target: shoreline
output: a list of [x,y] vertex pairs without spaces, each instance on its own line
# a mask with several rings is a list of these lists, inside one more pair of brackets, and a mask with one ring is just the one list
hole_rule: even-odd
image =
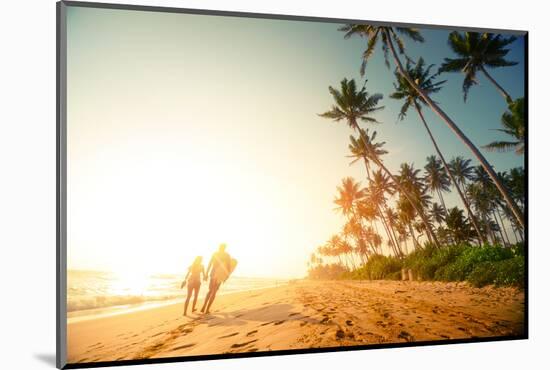
[[[497,288],[493,287],[475,288],[463,283],[382,281],[311,281],[305,280],[274,287],[241,292],[229,292],[216,298],[210,315],[191,314],[187,317],[182,317],[183,303],[176,303],[143,310],[71,323],[67,325],[68,363],[123,360],[228,353],[345,346],[483,337],[496,337],[506,335],[521,335],[524,331],[524,292],[515,288]],[[200,309],[203,300],[199,300],[196,306]]]
[[[182,297],[177,298],[153,300],[145,300],[141,303],[125,305],[120,305],[101,307],[89,309],[72,311],[67,312],[67,322],[68,324],[76,322],[92,320],[100,318],[121,315],[128,313],[151,309],[174,304],[183,304],[186,298],[187,293],[187,289],[182,289]],[[244,289],[240,290],[222,291],[217,293],[217,297],[235,293],[248,292],[282,286],[287,284],[287,280],[277,284],[269,285],[263,287]],[[204,297],[208,289],[201,289],[198,300],[201,301]]]

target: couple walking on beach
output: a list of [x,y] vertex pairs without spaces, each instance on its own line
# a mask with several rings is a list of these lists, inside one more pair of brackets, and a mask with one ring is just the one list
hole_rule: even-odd
[[209,262],[206,272],[202,263],[202,256],[197,256],[192,264],[189,268],[186,276],[182,284],[182,288],[187,282],[187,295],[184,307],[184,314],[186,317],[189,301],[194,294],[192,312],[196,311],[196,305],[201,283],[201,273],[205,282],[210,276],[209,289],[200,312],[208,314],[217,292],[222,283],[225,282],[236,266],[236,260],[231,258],[229,254],[225,251],[226,245],[221,243],[219,248],[212,256]]

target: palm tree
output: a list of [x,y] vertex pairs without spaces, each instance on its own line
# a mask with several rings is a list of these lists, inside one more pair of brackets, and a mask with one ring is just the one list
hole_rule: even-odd
[[450,177],[445,170],[440,159],[438,159],[433,155],[431,155],[426,158],[427,164],[424,166],[425,172],[424,180],[428,189],[429,189],[432,194],[437,194],[444,213],[447,213],[447,208],[443,197],[442,192],[450,192]]
[[464,34],[454,31],[449,34],[448,44],[458,57],[454,59],[450,58],[445,58],[443,63],[439,70],[441,72],[463,72],[465,76],[463,84],[464,101],[466,101],[469,90],[473,85],[478,84],[476,77],[477,73],[481,71],[503,96],[507,102],[512,102],[511,96],[494,79],[487,71],[486,68],[493,68],[511,66],[515,66],[517,62],[506,61],[505,57],[509,51],[509,49],[504,48],[516,40],[516,36],[506,37],[498,34],[471,32],[465,32]]
[[497,244],[497,240],[496,236],[494,232],[495,228],[492,226],[493,222],[491,222],[490,215],[493,208],[493,204],[490,193],[487,187],[484,187],[482,183],[475,182],[468,184],[466,191],[471,202],[473,206],[476,210],[480,217],[484,226],[486,233],[491,237],[493,244]]
[[[445,170],[447,175],[452,181],[457,190],[478,235],[481,244],[484,239],[482,234],[464,196],[445,159],[426,121],[422,112],[422,106],[427,105],[427,101],[420,95],[418,90],[411,85],[405,77],[396,71],[395,75],[397,82],[394,86],[395,90],[389,98],[405,100],[398,117],[403,120],[407,113],[410,107],[414,107],[422,122]],[[437,75],[429,73],[433,65],[425,66],[424,58],[420,58],[413,68],[411,64],[411,60],[407,61],[406,70],[407,74],[427,96],[440,91],[445,81],[436,81]],[[432,190],[437,189],[441,203],[446,208],[443,198],[441,194],[441,190],[448,191],[449,184],[444,172],[442,175],[433,156],[431,165],[429,156],[428,159],[428,167],[426,169],[430,175]]]
[[415,234],[413,225],[415,217],[416,217],[417,213],[411,203],[407,199],[403,197],[399,197],[397,201],[398,217],[400,221],[408,230],[408,232],[412,239],[414,248],[416,249],[420,247],[420,244]]
[[340,265],[345,266],[342,262],[341,255],[341,248],[342,240],[340,236],[338,235],[334,235],[328,240],[327,245],[327,250],[329,255],[334,257],[338,257],[339,263]]
[[[392,234],[390,226],[386,219],[384,210],[386,210],[386,201],[385,194],[387,193],[391,195],[393,193],[393,189],[389,180],[388,176],[384,174],[381,170],[377,170],[372,175],[367,194],[367,201],[375,205],[377,211],[391,246],[394,250],[395,255],[398,256],[402,254],[397,242]],[[368,162],[366,160],[365,162],[366,167]]]
[[[436,247],[440,246],[436,236],[431,229],[428,218],[418,204],[418,200],[401,185],[396,177],[388,169],[383,163],[380,158],[381,155],[387,154],[387,151],[383,149],[384,142],[374,142],[373,139],[377,136],[375,131],[372,136],[369,137],[368,130],[359,129],[360,138],[356,138],[350,135],[350,142],[351,140],[350,148],[361,148],[365,151],[361,154],[366,161],[371,161],[387,174],[396,188],[411,204],[426,226],[428,231],[429,237],[433,239],[433,242]],[[358,145],[357,141],[362,141],[362,143]]]
[[[322,117],[331,119],[338,122],[344,119],[353,130],[359,130],[358,121],[374,123],[378,123],[378,121],[370,115],[384,108],[383,106],[378,106],[379,102],[382,98],[382,94],[376,94],[370,95],[366,90],[365,85],[358,92],[355,80],[349,80],[345,79],[341,81],[340,91],[330,86],[329,91],[333,98],[335,103],[330,110],[319,115]],[[367,177],[370,179],[369,163],[365,162],[367,173]],[[380,210],[380,216],[383,216]]]
[[345,79],[341,81],[340,91],[329,85],[329,91],[333,98],[336,104],[332,106],[330,110],[319,115],[322,117],[331,119],[338,122],[344,119],[353,130],[359,130],[358,121],[374,123],[379,123],[376,119],[370,116],[375,112],[385,108],[377,105],[383,96],[379,94],[370,95],[366,90],[365,85],[361,90],[357,91],[356,84],[354,79],[349,80]]
[[453,176],[457,181],[461,187],[464,192],[465,190],[466,183],[474,178],[474,167],[471,166],[471,159],[465,159],[461,156],[453,157],[449,163],[450,170]]
[[394,239],[398,248],[399,253],[402,257],[404,255],[400,243],[401,238],[398,237],[399,233],[400,232],[396,232],[398,227],[398,216],[396,212],[391,208],[390,207],[386,207],[385,211],[385,215],[386,221],[392,233]]
[[445,221],[445,218],[448,213],[448,211],[442,207],[442,206],[435,202],[434,201],[430,210],[430,214],[433,220],[440,225],[441,225],[441,223]]
[[395,27],[376,26],[365,24],[347,24],[339,28],[339,31],[345,32],[344,38],[347,39],[354,35],[367,38],[368,42],[367,47],[362,56],[362,62],[360,72],[362,77],[364,74],[368,60],[373,54],[379,39],[381,39],[382,45],[382,50],[384,54],[385,63],[389,68],[389,62],[388,58],[389,50],[389,44],[393,44],[391,40],[395,41],[398,46],[400,53],[404,55],[404,43],[397,33],[404,35],[417,42],[424,42],[424,38],[420,33],[418,29],[413,28]]
[[345,217],[349,217],[355,215],[357,202],[365,196],[365,191],[361,188],[361,184],[350,177],[347,177],[342,180],[342,184],[337,187],[338,195],[333,202],[337,205],[336,209],[340,211]]
[[[427,193],[427,188],[421,178],[419,169],[415,169],[412,164],[402,163],[400,169],[397,179],[400,183],[401,187],[407,191],[412,197],[416,205],[415,209],[419,210],[425,214],[424,210],[429,208],[431,198]],[[432,230],[431,223],[427,222],[422,226],[417,228],[417,230]],[[427,235],[429,241],[433,243],[432,235],[435,233],[432,232],[428,232]],[[413,217],[409,220],[414,222],[414,213],[408,212]],[[402,210],[405,205],[401,205]],[[429,222],[429,217],[426,216]]]
[[513,196],[523,209],[525,201],[525,171],[523,167],[517,167],[509,170],[509,174],[508,178],[509,180],[508,186]]
[[519,155],[524,153],[525,147],[525,123],[524,119],[525,115],[524,108],[524,98],[520,98],[509,105],[509,110],[502,115],[501,119],[502,129],[497,129],[497,130],[513,137],[514,141],[495,141],[482,147],[492,151],[507,151],[514,150]]
[[420,95],[426,103],[445,123],[472,152],[484,168],[498,188],[516,218],[518,223],[523,227],[524,223],[523,215],[521,211],[515,203],[499,179],[491,166],[480,151],[462,131],[458,126],[415,82],[408,74],[402,64],[394,45],[394,41],[399,49],[399,53],[404,54],[404,43],[397,33],[403,34],[415,41],[423,42],[423,38],[417,29],[411,28],[396,28],[384,26],[360,25],[348,24],[339,29],[345,32],[345,39],[354,35],[358,35],[367,39],[367,48],[363,54],[363,59],[361,72],[363,72],[367,61],[372,55],[379,39],[382,41],[382,49],[387,62],[388,53],[390,51],[398,71]]
[[352,254],[353,250],[352,246],[348,241],[344,239],[340,244],[340,253],[342,253],[347,261],[350,261],[350,265],[349,268],[354,270],[356,268],[355,265]]
[[465,219],[463,215],[463,211],[456,207],[454,207],[449,210],[449,214],[446,218],[446,222],[448,231],[455,243],[466,242],[470,241],[474,235],[467,219]]

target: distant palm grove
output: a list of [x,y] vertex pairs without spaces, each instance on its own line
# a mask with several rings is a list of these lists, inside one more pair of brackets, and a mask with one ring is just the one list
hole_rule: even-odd
[[[374,113],[383,109],[383,95],[368,90],[366,81],[361,88],[354,79],[343,79],[338,87],[328,87],[334,104],[319,115],[329,120],[345,124],[350,127],[349,156],[353,164],[364,167],[364,179],[343,178],[337,187],[334,204],[346,223],[337,235],[327,235],[327,242],[315,249],[308,262],[310,278],[333,278],[400,279],[402,269],[410,268],[418,279],[467,280],[479,286],[486,284],[522,285],[524,277],[525,177],[524,167],[512,168],[504,172],[496,172],[481,151],[513,152],[519,156],[524,156],[526,128],[525,124],[524,97],[512,97],[491,74],[491,69],[511,67],[517,63],[507,59],[508,47],[517,38],[498,34],[469,32],[450,32],[448,37],[449,55],[440,66],[430,64],[421,57],[415,60],[408,57],[404,41],[425,42],[420,30],[409,28],[348,24],[339,28],[345,38],[359,37],[366,41],[360,73],[368,78],[368,61],[379,47],[383,54],[389,73],[394,76],[393,91],[388,98],[400,102],[401,109],[394,114],[397,120],[406,121],[411,114],[417,116],[422,124],[418,127],[430,140],[433,151],[420,166],[405,162],[393,173],[384,163],[384,158],[392,154],[385,149],[385,141],[370,126],[375,122]],[[463,97],[465,105],[470,90],[482,79],[494,88],[494,93],[502,96],[508,108],[501,116],[500,129],[510,139],[491,141],[479,148],[461,131],[459,118],[451,118],[434,98],[445,88],[445,74],[458,73],[463,75]],[[474,160],[447,153],[438,144],[424,115],[425,110],[432,110],[436,116],[470,151]],[[459,197],[459,206],[448,207],[446,197],[453,192]]]

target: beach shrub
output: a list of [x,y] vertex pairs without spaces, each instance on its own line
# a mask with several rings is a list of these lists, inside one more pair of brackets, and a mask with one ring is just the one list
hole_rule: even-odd
[[479,287],[490,284],[493,284],[497,286],[516,286],[523,287],[525,274],[524,257],[522,256],[516,256],[516,257],[495,262],[484,262],[475,267],[473,271],[468,275],[467,281],[474,286]]
[[497,268],[497,273],[495,281],[495,285],[500,286],[505,286],[512,285],[517,286],[523,288],[525,280],[525,260],[524,256],[517,256],[513,258],[505,260],[499,262]]
[[350,271],[338,264],[317,266],[309,271],[310,278],[317,279],[396,280],[401,280],[401,268],[412,269],[414,276],[420,280],[455,281],[467,281],[474,286],[479,287],[490,284],[501,286],[514,286],[523,287],[524,283],[525,271],[524,245],[521,243],[512,247],[507,247],[487,245],[481,246],[472,246],[467,244],[453,245],[436,248],[428,243],[421,249],[417,249],[402,259],[391,256],[377,255],[370,256],[365,264],[354,270]]
[[372,255],[364,265],[352,272],[348,277],[352,279],[365,280],[373,280],[388,279],[392,274],[392,279],[394,278],[393,274],[399,273],[403,265],[401,261],[397,258],[392,256],[376,255]]
[[452,281],[465,281],[473,270],[484,262],[496,262],[514,257],[512,248],[506,248],[498,246],[485,245],[483,246],[466,246],[459,250],[459,253],[453,261],[446,265],[442,266],[436,270],[434,276],[435,280]]
[[386,277],[386,279],[389,280],[401,280],[402,276],[401,275],[401,270],[390,273]]
[[348,269],[339,264],[327,264],[323,265],[317,265],[313,267],[308,270],[308,278],[318,280],[334,280],[343,278],[343,276],[350,273]]
[[457,257],[464,253],[465,249],[471,247],[467,245],[456,245],[452,246],[448,246],[437,249],[432,247],[420,251],[416,251],[407,256],[404,263],[405,267],[412,269],[415,275],[422,280],[433,280],[435,277],[436,271],[450,264],[455,261]]
[[476,287],[481,287],[490,284],[494,284],[497,276],[497,272],[496,263],[492,262],[484,262],[475,267],[474,270],[468,275],[467,281],[471,284]]

